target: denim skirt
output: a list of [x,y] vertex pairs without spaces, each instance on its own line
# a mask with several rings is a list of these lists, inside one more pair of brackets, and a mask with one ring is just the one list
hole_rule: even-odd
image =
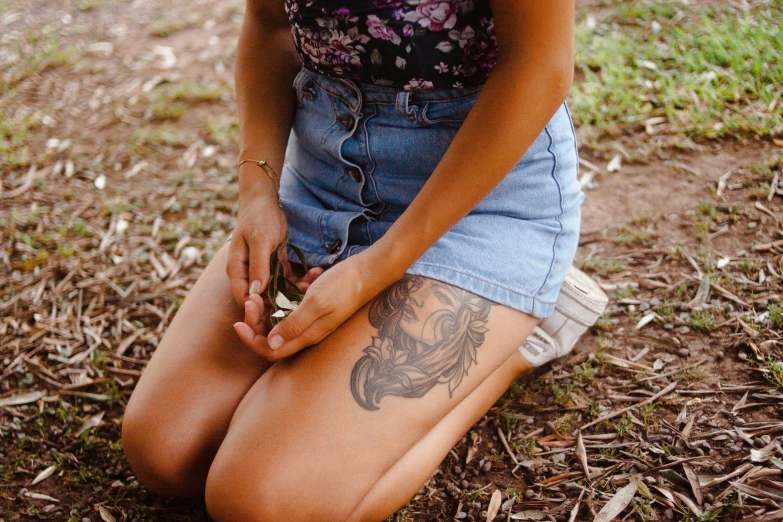
[[[302,68],[294,80],[298,103],[281,176],[280,194],[291,234],[290,242],[302,250],[309,264],[326,268],[373,245],[408,207],[443,157],[483,87],[407,91],[327,76]],[[577,177],[578,163],[575,133],[566,104],[562,105],[524,156],[486,198],[427,250],[406,272],[446,282],[498,303],[540,318],[549,316],[576,251],[580,226],[580,205],[585,197]],[[469,176],[470,172],[455,172],[454,176]],[[289,248],[289,259],[297,259]]]

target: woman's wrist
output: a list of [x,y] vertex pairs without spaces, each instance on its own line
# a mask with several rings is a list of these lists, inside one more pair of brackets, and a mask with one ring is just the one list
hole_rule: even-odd
[[407,260],[408,256],[403,252],[403,248],[388,248],[386,243],[381,239],[368,248],[356,255],[363,257],[367,266],[372,267],[373,275],[369,280],[373,281],[374,289],[378,293],[401,278],[412,263]]
[[243,200],[255,200],[259,199],[266,200],[277,203],[279,196],[276,185],[270,177],[256,164],[248,162],[240,166],[238,177],[240,207]]

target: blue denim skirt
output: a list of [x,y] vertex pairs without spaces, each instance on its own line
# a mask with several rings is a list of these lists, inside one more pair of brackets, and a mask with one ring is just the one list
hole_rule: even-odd
[[[303,68],[296,77],[297,108],[281,177],[280,194],[291,234],[291,243],[302,249],[310,266],[330,266],[371,246],[386,232],[424,186],[466,118],[482,87],[407,91],[326,76]],[[542,319],[552,314],[556,297],[576,252],[580,226],[580,205],[584,198],[577,176],[578,164],[575,133],[567,107],[563,104],[524,156],[492,192],[408,268],[407,273],[443,281],[491,300]],[[467,172],[454,172],[458,176],[467,176]],[[290,260],[297,259],[289,250]]]

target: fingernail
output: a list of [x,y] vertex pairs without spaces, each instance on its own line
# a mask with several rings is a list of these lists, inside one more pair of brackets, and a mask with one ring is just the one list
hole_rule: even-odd
[[251,282],[249,290],[249,294],[257,294],[260,292],[261,288],[261,284],[259,280],[255,280]]
[[270,338],[269,343],[269,344],[272,349],[278,349],[283,344],[284,340],[280,335],[275,335]]

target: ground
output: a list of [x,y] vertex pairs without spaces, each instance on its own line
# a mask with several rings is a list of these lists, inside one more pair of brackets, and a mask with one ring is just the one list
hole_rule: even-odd
[[[780,520],[783,489],[781,448],[783,293],[783,89],[783,3],[779,0],[737,2],[591,1],[579,5],[575,83],[569,101],[578,132],[586,197],[578,262],[612,297],[607,312],[577,346],[575,354],[533,378],[518,380],[451,452],[420,492],[389,520],[611,520],[614,512],[621,520]],[[1,0],[0,23],[0,520],[207,520],[202,501],[160,499],[138,484],[124,459],[120,436],[123,410],[135,382],[188,289],[232,228],[236,205],[237,122],[233,94],[232,63],[244,6],[239,0],[77,0],[65,2]]]

